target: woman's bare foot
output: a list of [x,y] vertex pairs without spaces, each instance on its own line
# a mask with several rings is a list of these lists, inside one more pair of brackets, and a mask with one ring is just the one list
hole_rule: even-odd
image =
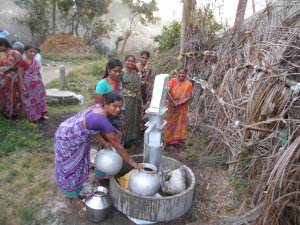
[[131,150],[135,150],[136,148],[136,147],[133,143],[130,147]]
[[78,196],[77,198],[73,198],[72,203],[72,205],[74,208],[81,209],[86,206],[85,202],[83,202]]
[[99,178],[100,179],[105,179],[109,180],[110,179],[110,175],[104,175]]
[[101,184],[99,179],[95,179],[94,178],[93,183],[95,187],[102,186],[102,184]]
[[[79,195],[79,197],[77,198],[81,199],[81,200],[86,198],[88,196],[86,195]],[[74,199],[66,195],[65,198],[68,199]]]
[[40,117],[45,120],[49,120],[49,117],[45,116]]
[[175,144],[175,152],[179,152],[179,144]]

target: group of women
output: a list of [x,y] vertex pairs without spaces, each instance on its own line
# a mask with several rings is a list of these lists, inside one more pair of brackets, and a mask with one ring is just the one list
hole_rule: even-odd
[[[137,169],[141,169],[143,165],[135,163],[133,159],[129,156],[123,146],[128,145],[134,148],[132,141],[140,136],[141,128],[141,121],[143,127],[144,121],[140,119],[142,114],[148,106],[147,104],[151,99],[151,68],[147,65],[150,55],[148,51],[143,51],[140,58],[141,62],[136,64],[134,55],[128,55],[125,59],[125,69],[120,59],[110,59],[106,67],[106,71],[102,80],[96,85],[95,105],[79,113],[63,122],[58,128],[55,134],[54,140],[55,154],[55,173],[58,187],[66,196],[66,198],[72,199],[72,206],[82,208],[86,204],[81,200],[86,196],[81,196],[82,184],[87,181],[89,172],[90,154],[90,140],[92,135],[98,142],[98,149],[110,149],[114,147],[123,159]],[[167,88],[176,104],[168,103],[167,122],[164,138],[165,143],[164,148],[166,148],[168,143],[174,144],[176,149],[181,141],[187,139],[187,115],[188,103],[192,95],[192,84],[187,79],[187,70],[183,68],[178,69],[177,78],[172,78]],[[93,182],[95,186],[101,185],[100,179],[109,179],[109,175],[101,171],[95,170],[94,178]]]
[[18,50],[14,50],[9,42],[4,38],[0,38],[0,52],[4,52],[0,61],[0,114],[9,117],[21,114],[25,111],[27,117],[31,122],[36,122],[42,119],[49,119],[45,115],[47,112],[45,98],[46,93],[45,90],[40,73],[41,67],[39,63],[35,58],[37,51],[33,45],[27,45],[20,53]]

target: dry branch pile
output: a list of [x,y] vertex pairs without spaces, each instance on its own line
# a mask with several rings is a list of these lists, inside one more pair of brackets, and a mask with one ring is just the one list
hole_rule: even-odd
[[[209,130],[212,140],[207,150],[217,154],[223,154],[227,156],[229,168],[229,172],[234,179],[256,179],[253,202],[257,207],[256,216],[251,218],[253,224],[295,224],[300,222],[300,184],[300,117],[299,93],[292,91],[289,86],[299,83],[300,67],[300,17],[299,2],[287,1],[279,1],[284,3],[270,5],[263,11],[250,20],[238,24],[233,28],[225,33],[218,42],[212,42],[215,36],[198,34],[188,40],[186,52],[190,52],[183,59],[182,65],[189,69],[189,79],[194,83],[194,91],[188,115],[191,126]],[[244,217],[243,221],[248,222]]]

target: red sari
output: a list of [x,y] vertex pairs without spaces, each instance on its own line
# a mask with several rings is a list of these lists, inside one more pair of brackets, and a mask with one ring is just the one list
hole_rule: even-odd
[[[176,107],[175,108],[171,102],[169,102],[168,105],[168,110],[166,120],[167,122],[164,134],[164,140],[165,142],[169,142],[171,144],[179,144],[181,140],[185,140],[188,138],[187,127],[187,120],[188,102],[183,105]],[[192,87],[192,83],[190,81],[186,80],[185,81],[185,82],[179,84],[172,88],[171,95],[174,101],[178,102],[186,98],[186,95],[189,88]]]
[[17,51],[12,51],[12,52],[5,54],[4,55],[2,59],[0,59],[0,112],[3,115],[9,116],[18,115],[22,113],[23,112],[21,100],[21,94],[19,91],[19,80],[18,71],[8,71],[10,72],[3,71],[2,67],[6,67],[9,69],[15,66],[22,58],[21,54]]

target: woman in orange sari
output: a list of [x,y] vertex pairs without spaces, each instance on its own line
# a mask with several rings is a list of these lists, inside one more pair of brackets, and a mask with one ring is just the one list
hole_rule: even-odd
[[187,119],[188,103],[192,96],[192,83],[186,79],[187,75],[187,70],[184,68],[179,68],[177,72],[177,78],[172,78],[168,85],[168,89],[175,103],[175,105],[169,100],[168,106],[168,110],[166,120],[167,122],[164,134],[164,151],[166,148],[168,143],[175,145],[175,149],[177,152],[179,147],[180,141],[186,140],[188,138],[187,127]]

